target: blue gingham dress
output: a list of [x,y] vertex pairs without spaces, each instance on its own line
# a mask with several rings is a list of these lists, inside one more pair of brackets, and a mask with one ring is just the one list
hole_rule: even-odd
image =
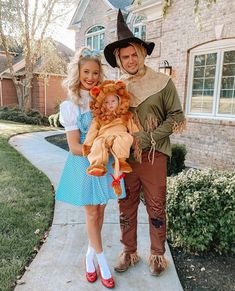
[[[56,200],[80,206],[89,205],[107,204],[109,199],[117,199],[112,187],[112,178],[109,174],[114,172],[111,166],[114,159],[110,158],[107,168],[108,170],[106,175],[99,177],[91,176],[86,173],[86,168],[90,165],[88,160],[86,157],[76,156],[69,152],[56,193],[55,198]],[[80,129],[80,143],[83,143],[92,120],[92,114],[89,109],[82,112],[80,107],[76,105],[68,100],[62,103],[60,107],[60,120],[66,130],[71,130]],[[122,194],[119,198],[123,198],[126,196],[123,179],[121,180],[122,190]],[[89,106],[88,102],[87,106]]]

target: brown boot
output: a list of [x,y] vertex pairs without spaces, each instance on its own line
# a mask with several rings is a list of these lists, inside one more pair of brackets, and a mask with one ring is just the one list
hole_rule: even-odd
[[164,255],[159,256],[157,255],[150,255],[149,260],[150,271],[151,275],[158,276],[163,272],[165,271],[168,266],[168,263],[164,256]]
[[125,253],[127,252],[122,252],[119,257],[118,261],[114,269],[117,272],[124,272],[131,266],[133,266],[139,262],[140,258],[137,254],[137,252],[131,254]]

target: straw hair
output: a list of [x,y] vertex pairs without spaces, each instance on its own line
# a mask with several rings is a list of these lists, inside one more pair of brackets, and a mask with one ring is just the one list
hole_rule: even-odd
[[[88,61],[92,61],[96,62],[99,66],[100,71],[99,74],[99,79],[98,84],[102,82],[103,80],[103,71],[101,61],[101,56],[97,54],[92,54],[93,51],[90,48],[86,47],[82,47],[79,51],[75,52],[75,54],[68,65],[67,73],[67,77],[64,80],[62,84],[68,91],[69,98],[76,104],[81,105],[80,86],[80,68],[84,63]],[[84,54],[85,55],[82,54],[86,51],[90,51],[91,53],[90,55]]]
[[155,44],[152,42],[145,41],[139,38],[134,36],[132,31],[131,31],[126,23],[122,14],[121,10],[119,9],[118,13],[117,22],[117,38],[119,39],[107,45],[104,49],[104,55],[108,63],[113,67],[117,67],[117,62],[115,57],[115,53],[114,53],[117,48],[123,48],[127,47],[129,43],[134,43],[139,44],[145,48],[147,54],[150,56],[154,48]]
[[[145,74],[145,70],[144,63],[145,57],[147,56],[147,52],[143,45],[136,43],[132,43],[130,42],[127,47],[129,46],[133,46],[134,47],[138,57],[139,68],[137,73],[135,75],[141,76]],[[120,49],[122,48],[117,48],[114,53],[115,55],[116,61],[118,66],[122,71],[124,73],[129,74],[123,67],[121,63],[120,56]]]

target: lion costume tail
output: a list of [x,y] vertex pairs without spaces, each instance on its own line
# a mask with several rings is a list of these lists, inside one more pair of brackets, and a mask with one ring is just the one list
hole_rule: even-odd
[[110,147],[110,151],[114,158],[114,172],[113,176],[111,173],[111,175],[113,179],[112,186],[116,195],[119,197],[122,193],[122,189],[120,183],[120,181],[123,177],[124,179],[125,174],[123,172],[120,176],[119,174],[120,166],[119,161],[116,155],[112,149]]

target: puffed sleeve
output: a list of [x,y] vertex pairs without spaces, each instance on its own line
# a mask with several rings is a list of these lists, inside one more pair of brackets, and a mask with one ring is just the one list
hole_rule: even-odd
[[66,100],[60,104],[60,117],[59,119],[61,124],[64,126],[65,130],[66,131],[78,130],[77,120],[78,116],[78,110],[77,105],[75,105],[72,101],[68,100]]

